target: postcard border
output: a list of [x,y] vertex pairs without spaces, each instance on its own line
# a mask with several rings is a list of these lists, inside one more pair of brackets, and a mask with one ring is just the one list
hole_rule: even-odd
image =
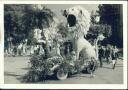
[[3,8],[4,4],[123,4],[123,29],[124,27],[123,36],[123,40],[124,52],[123,50],[124,55],[124,59],[127,59],[127,20],[126,22],[127,18],[127,2],[125,1],[35,1],[37,2],[33,1],[22,1],[18,2],[14,1],[4,1],[0,2],[0,11],[2,11],[2,12],[0,16],[0,21],[3,21],[0,24],[2,36],[0,46],[0,76],[1,77],[0,80],[0,88],[11,89],[9,88],[18,89],[16,88],[21,89],[43,89],[41,88],[46,89],[54,89],[52,88],[57,89],[95,89],[95,88],[99,89],[103,89],[104,88],[105,90],[107,86],[107,89],[126,89],[127,87],[127,60],[124,60],[123,64],[124,64],[123,70],[124,78],[123,76],[124,83],[122,84],[110,84],[112,85],[108,84],[4,84],[4,54],[3,56],[4,52],[4,12]]

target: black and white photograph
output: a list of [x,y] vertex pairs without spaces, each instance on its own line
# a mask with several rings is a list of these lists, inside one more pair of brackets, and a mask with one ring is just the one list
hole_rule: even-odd
[[[53,84],[62,85],[64,84],[73,85],[83,84],[94,85],[92,84],[101,85],[105,84],[110,85],[123,85],[125,82],[124,73],[124,68],[126,68],[127,59],[126,52],[124,56],[124,51],[126,51],[127,47],[125,43],[128,43],[124,37],[125,28],[124,19],[124,11],[126,11],[123,4],[111,4],[113,3],[108,4],[100,3],[92,4],[88,3],[82,4],[42,4],[44,3],[36,4],[15,4],[4,4],[3,9],[4,15],[3,13],[4,26],[3,24],[4,32],[4,78],[4,84],[19,84],[17,85],[24,84],[37,84],[44,85]],[[111,88],[110,86],[105,88]]]

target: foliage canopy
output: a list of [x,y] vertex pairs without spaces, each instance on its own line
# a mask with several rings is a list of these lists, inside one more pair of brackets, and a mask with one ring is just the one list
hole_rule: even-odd
[[17,44],[21,42],[23,40],[27,38],[31,39],[28,41],[33,41],[32,39],[34,38],[28,38],[32,36],[33,35],[28,35],[33,33],[30,33],[33,29],[38,28],[42,30],[43,28],[48,27],[49,27],[51,22],[53,21],[54,13],[49,9],[48,9],[45,7],[37,5],[5,5],[4,10],[5,10],[4,15],[4,20],[5,34],[6,32],[5,37],[5,41],[7,41],[7,39],[11,37],[12,39],[13,44]]

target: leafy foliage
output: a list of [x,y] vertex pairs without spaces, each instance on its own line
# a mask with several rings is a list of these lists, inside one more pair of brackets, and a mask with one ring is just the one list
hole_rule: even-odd
[[112,30],[112,35],[109,39],[109,42],[112,44],[114,44],[120,47],[124,46],[123,45],[123,15],[122,17],[123,11],[122,13],[123,10],[122,5],[118,4],[101,4],[103,5],[99,5],[99,10],[97,12],[99,13],[100,17],[100,23],[103,24],[107,24],[111,26]]
[[68,26],[64,23],[59,23],[61,24],[58,24],[57,28],[60,30],[57,32],[61,34],[64,39],[67,35]]
[[46,55],[33,55],[30,60],[30,69],[28,73],[24,76],[24,80],[27,82],[35,82],[43,80],[44,82],[46,80],[47,76],[51,74],[51,72],[52,74],[51,69],[53,66],[62,62],[62,58],[59,56],[55,56],[47,59],[45,56]]
[[[29,40],[29,41],[33,41],[33,38],[30,38],[29,37],[33,36],[32,35],[32,32],[30,32],[36,28],[42,29],[46,27],[49,27],[51,22],[53,21],[53,18],[54,14],[51,10],[46,8],[42,6],[36,5],[10,5],[6,4],[4,8],[5,12],[4,13],[4,19],[5,27],[4,25],[5,29],[5,40],[6,42],[8,38],[11,37],[13,38],[13,44],[15,44],[19,43],[26,38],[27,38],[29,38]],[[29,35],[30,33],[31,35]]]
[[92,24],[89,31],[88,32],[87,36],[86,37],[90,42],[94,43],[94,41],[98,36],[98,35],[102,34],[107,38],[109,38],[112,34],[111,30],[111,26],[106,24],[99,24],[95,25],[97,24]]
[[[90,28],[90,29],[89,33],[92,34],[96,37],[100,34],[102,34],[106,37],[110,37],[112,33],[111,32],[111,27],[109,25],[105,25],[101,24],[102,25],[92,25]],[[91,33],[91,32],[92,32],[93,33]]]
[[[22,18],[23,15],[22,10],[23,10],[22,5],[19,7],[17,7],[17,5],[12,6],[6,5],[5,6],[4,18],[5,20],[4,21],[5,25],[4,23],[5,27],[4,25],[5,29],[6,30],[4,30],[6,34],[5,35],[5,39],[6,41],[8,37],[13,37],[13,41],[14,39],[13,43],[19,43],[20,40],[24,38],[24,33],[23,28],[20,27],[23,27],[22,22],[23,21],[19,18]],[[17,37],[19,38],[16,38]]]
[[[48,79],[46,78],[50,75],[53,75],[57,73],[55,72],[59,69],[63,69],[65,73],[66,72],[69,72],[67,73],[72,74],[77,71],[77,73],[80,73],[82,69],[81,70],[81,66],[83,66],[84,62],[83,64],[84,60],[79,60],[77,61],[72,60],[72,56],[70,55],[67,57],[63,57],[63,58],[59,56],[55,56],[47,58],[46,59],[45,55],[33,55],[30,60],[29,65],[30,63],[30,69],[28,73],[24,76],[24,82],[33,82],[44,81]],[[58,65],[60,66],[53,71],[50,69],[52,68],[56,65]],[[73,61],[74,61],[74,65],[73,67],[70,63]]]

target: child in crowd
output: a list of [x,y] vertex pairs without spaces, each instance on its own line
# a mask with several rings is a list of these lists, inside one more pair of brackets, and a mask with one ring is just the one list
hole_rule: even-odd
[[89,61],[90,74],[90,76],[91,78],[95,76],[94,73],[94,72],[96,68],[96,63],[93,57],[92,56],[91,61]]

